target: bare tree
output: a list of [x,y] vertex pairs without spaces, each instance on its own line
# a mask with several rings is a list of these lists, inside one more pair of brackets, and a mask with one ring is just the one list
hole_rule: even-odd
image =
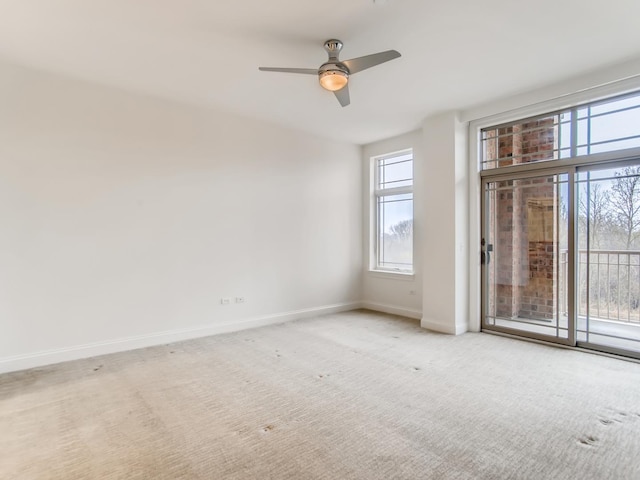
[[580,217],[589,220],[589,232],[591,248],[602,248],[602,235],[610,216],[610,208],[611,200],[609,191],[603,188],[602,184],[594,183],[589,185],[588,189],[585,188],[585,195],[580,196]]
[[411,237],[413,233],[413,220],[403,220],[391,226],[390,229],[391,233],[399,240],[403,240],[407,239]]
[[625,237],[626,249],[630,249],[640,226],[640,166],[626,167],[622,172],[618,171],[615,174],[615,179],[611,188],[610,202],[613,222],[623,230]]

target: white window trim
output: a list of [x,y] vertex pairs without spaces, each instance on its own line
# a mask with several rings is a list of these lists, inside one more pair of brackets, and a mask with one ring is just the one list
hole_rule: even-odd
[[[376,188],[379,184],[379,170],[376,163],[381,160],[389,159],[404,155],[410,154],[412,163],[414,160],[414,155],[413,148],[408,148],[388,153],[374,156],[370,158],[370,165],[372,173],[371,178],[371,191],[372,193],[370,201],[371,205],[371,240],[369,273],[375,276],[379,276],[383,278],[392,278],[406,280],[412,280],[415,275],[415,228],[412,234],[412,264],[410,269],[402,270],[404,269],[386,268],[378,265],[379,253],[379,233],[378,210],[378,197],[383,196],[406,194],[412,194],[412,202],[414,202],[414,181],[415,173],[412,174],[412,186],[394,187],[383,189]],[[415,209],[413,218],[415,226]]]

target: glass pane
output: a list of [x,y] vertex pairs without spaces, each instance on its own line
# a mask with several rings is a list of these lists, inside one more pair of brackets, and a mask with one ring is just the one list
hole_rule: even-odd
[[589,154],[589,148],[586,146],[580,146],[582,147],[578,147],[576,151],[578,156],[587,155]]
[[413,195],[408,193],[403,195],[390,195],[378,197],[378,267],[386,269],[412,271],[413,255]]
[[578,232],[577,321],[577,341],[631,351],[640,352],[640,165],[580,172],[577,178],[578,206]]
[[[486,129],[482,130],[482,166],[483,170],[500,167],[551,160],[559,158],[558,151],[560,147],[561,128],[560,123],[560,115],[551,115],[543,118],[529,119],[503,127]],[[570,126],[565,143],[570,142]],[[564,119],[569,120],[566,112]]]
[[570,158],[571,156],[571,151],[568,147],[567,149],[561,149],[559,152],[559,158],[563,159],[566,158]]
[[589,109],[588,107],[584,107],[577,110],[577,118],[579,119],[586,118],[589,114]]
[[591,143],[603,142],[633,136],[638,136],[640,133],[640,109],[636,108],[631,110],[626,110],[591,118]]
[[[588,118],[584,118],[577,121],[577,146],[588,146],[590,143],[590,132],[589,128],[590,124]],[[588,152],[588,149],[585,151]]]
[[381,189],[409,186],[413,185],[413,163],[411,155],[403,155],[389,159],[382,159],[378,160],[378,188]]
[[591,108],[591,115],[597,115],[614,111],[628,108],[638,106],[640,106],[640,96],[632,96],[612,101],[608,101],[594,104]]
[[570,149],[571,145],[571,112],[561,114],[562,122],[559,127],[559,148],[564,149]]
[[568,176],[563,174],[488,183],[485,193],[487,198],[486,209],[486,277],[485,326],[495,326],[566,339],[568,335],[567,274],[568,224]]
[[[592,107],[583,110],[591,113],[578,121],[578,133],[577,144],[587,149],[578,148],[579,153],[586,154],[599,153],[637,147],[640,146],[640,108],[636,107],[626,110],[602,113],[602,108]],[[610,107],[622,108],[621,102],[612,102],[606,105]],[[601,111],[599,115],[594,112]],[[624,104],[630,103],[626,100]]]
[[498,129],[486,129],[482,131],[481,148],[481,169],[486,170],[496,168],[498,167]]
[[589,148],[590,153],[599,153],[611,151],[622,150],[627,148],[631,148],[640,147],[640,135],[639,137],[630,139],[621,140],[617,140],[601,144],[597,144],[593,145]]

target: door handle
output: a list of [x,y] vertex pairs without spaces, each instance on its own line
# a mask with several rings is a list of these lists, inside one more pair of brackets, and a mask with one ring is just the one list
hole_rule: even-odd
[[486,243],[484,237],[481,241],[481,264],[486,265],[490,264],[491,257],[491,253],[493,250],[493,244],[486,244]]

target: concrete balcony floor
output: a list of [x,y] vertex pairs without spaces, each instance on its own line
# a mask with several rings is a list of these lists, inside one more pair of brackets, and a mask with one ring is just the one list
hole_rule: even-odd
[[[577,341],[596,346],[604,346],[628,351],[640,354],[640,323],[628,322],[579,316],[577,322]],[[554,338],[568,339],[568,318],[565,314],[556,320],[548,320],[517,318],[506,319],[502,318],[495,318],[492,325],[526,333],[533,333],[550,336],[550,341]]]

